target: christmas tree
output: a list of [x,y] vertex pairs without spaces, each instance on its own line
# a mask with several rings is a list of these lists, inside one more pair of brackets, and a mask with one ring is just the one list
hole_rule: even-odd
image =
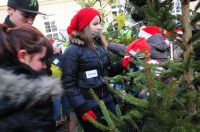
[[[144,61],[140,57],[140,53],[136,53],[133,57],[132,63],[138,66],[142,67],[142,69],[133,72],[131,67],[120,75],[113,78],[105,78],[110,91],[112,92],[116,100],[116,107],[118,114],[114,115],[108,111],[101,100],[100,101],[91,89],[91,94],[101,107],[104,117],[107,122],[108,126],[105,126],[92,119],[89,120],[96,126],[105,131],[120,131],[124,132],[141,131],[186,131],[196,131],[200,130],[200,96],[199,92],[200,88],[199,81],[200,76],[199,71],[200,61],[195,59],[195,53],[193,49],[199,48],[200,42],[200,34],[199,30],[192,34],[192,27],[200,20],[200,16],[198,11],[200,3],[199,1],[196,7],[192,14],[192,16],[189,7],[191,0],[181,0],[182,15],[176,16],[170,14],[173,4],[173,0],[129,0],[127,8],[132,8],[133,10],[126,9],[131,13],[133,19],[138,22],[141,21],[147,21],[149,25],[155,25],[159,27],[164,31],[170,32],[170,36],[168,39],[172,41],[176,41],[183,51],[183,59],[179,61],[168,60],[160,64],[152,64],[146,63],[150,56],[147,52],[144,51]],[[121,40],[113,39],[109,41],[117,41],[128,45],[127,37],[122,35],[120,30]],[[177,35],[174,31],[177,29],[183,30],[182,41],[177,40]],[[174,23],[174,20],[181,22],[181,25]],[[111,83],[118,84],[114,89]],[[165,67],[165,70],[160,70],[159,67]],[[109,27],[108,29],[108,39],[109,37]],[[123,53],[122,56],[127,54]],[[133,41],[136,38],[132,38]]]

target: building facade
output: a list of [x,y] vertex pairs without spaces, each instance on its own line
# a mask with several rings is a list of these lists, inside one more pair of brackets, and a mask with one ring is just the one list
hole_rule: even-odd
[[[43,13],[45,13],[48,15],[37,15],[35,19],[35,21],[33,25],[34,26],[37,28],[44,34],[48,37],[51,38],[57,38],[62,39],[62,36],[66,37],[67,36],[66,29],[70,23],[71,19],[77,11],[81,9],[81,6],[77,4],[74,0],[39,0],[40,8],[39,6],[39,11]],[[3,23],[5,18],[7,15],[7,6],[5,5],[1,6],[0,7],[0,22]]]
[[[67,37],[67,34],[66,29],[69,25],[72,17],[74,16],[76,12],[82,8],[82,7],[73,0],[38,0],[40,5],[40,7],[39,11],[48,14],[46,15],[37,15],[35,21],[33,25],[34,26],[40,30],[45,35],[50,38],[57,38],[62,39]],[[118,2],[114,5],[110,7],[111,6],[106,6],[105,9],[108,13],[111,12],[108,16],[108,23],[112,21],[112,15],[116,15],[119,10],[119,8],[123,10],[124,10],[125,0],[118,0]],[[6,0],[0,0],[0,23],[3,23],[5,18],[7,15],[7,11]],[[178,0],[174,0],[174,8],[171,13],[179,14],[181,12],[180,1]],[[191,2],[190,8],[193,9],[197,3],[197,1],[195,2]],[[97,7],[96,8],[98,9],[98,5],[93,8]]]

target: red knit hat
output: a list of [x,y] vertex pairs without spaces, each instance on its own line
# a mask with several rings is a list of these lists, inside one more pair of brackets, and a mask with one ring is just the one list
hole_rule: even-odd
[[68,34],[71,35],[73,31],[81,31],[91,22],[94,17],[98,15],[99,17],[100,13],[98,11],[92,8],[87,7],[85,8],[84,8],[77,12],[77,13],[72,19],[70,25],[67,29]]
[[150,53],[150,46],[146,41],[144,38],[141,38],[137,39],[129,44],[127,48],[126,53],[129,54],[129,53],[133,54],[133,52],[137,52],[139,50],[141,53],[144,49],[145,50],[149,51],[147,52]]

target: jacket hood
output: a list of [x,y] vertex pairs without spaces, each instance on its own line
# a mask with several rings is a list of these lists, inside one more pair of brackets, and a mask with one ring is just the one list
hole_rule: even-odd
[[167,49],[167,45],[161,34],[157,33],[158,34],[155,34],[149,38],[147,40],[148,44],[152,47],[153,47],[157,50],[162,51],[166,51]]
[[36,103],[47,100],[48,99],[51,97],[56,97],[60,96],[63,92],[63,90],[61,86],[61,80],[60,82],[59,78],[47,77],[44,76],[36,79],[28,79],[24,76],[26,75],[18,75],[18,76],[14,74],[9,71],[3,70],[5,69],[0,69],[0,100],[6,99],[8,103],[18,105],[22,103],[26,103],[28,100],[28,106],[31,106],[35,104]]

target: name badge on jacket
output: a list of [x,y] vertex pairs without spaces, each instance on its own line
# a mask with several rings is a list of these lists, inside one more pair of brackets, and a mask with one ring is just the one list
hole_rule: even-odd
[[86,71],[86,77],[89,78],[97,77],[98,76],[97,71],[98,70],[89,70],[91,71]]
[[58,61],[60,60],[56,59],[52,62],[56,65],[60,62]]

